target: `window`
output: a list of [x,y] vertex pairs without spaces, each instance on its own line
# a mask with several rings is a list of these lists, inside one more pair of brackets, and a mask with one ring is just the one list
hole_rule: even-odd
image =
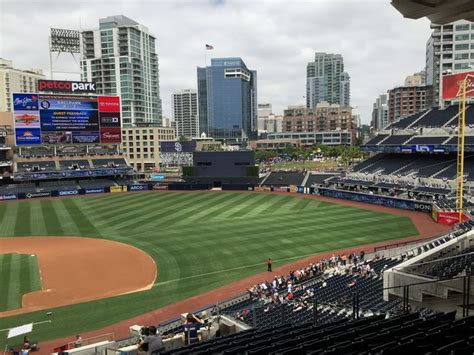
[[458,41],[469,40],[469,34],[457,34],[459,35],[455,35],[455,40]]
[[459,24],[461,25],[456,25],[455,28],[456,31],[465,31],[469,30],[469,24]]
[[455,69],[468,69],[469,67],[469,63],[458,63],[454,65]]
[[459,53],[455,54],[455,60],[458,60],[469,59],[469,53]]

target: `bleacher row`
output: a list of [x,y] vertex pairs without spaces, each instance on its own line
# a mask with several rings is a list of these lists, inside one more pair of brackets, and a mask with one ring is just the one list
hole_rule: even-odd
[[46,161],[22,162],[17,162],[17,172],[45,172],[50,171],[73,170],[95,169],[118,168],[127,167],[127,164],[124,158],[110,158],[108,159],[94,159],[62,160],[56,161],[52,160]]
[[[456,164],[457,158],[455,154],[438,154],[440,155],[414,153],[410,154],[396,153],[391,154],[383,153],[374,156],[357,165],[353,168],[353,172],[367,174],[390,175],[395,175],[401,177],[414,176],[420,178],[455,179],[457,172],[457,166]],[[468,180],[474,180],[474,154],[470,153],[466,153],[464,167],[466,176]]]
[[340,174],[334,173],[310,173],[305,183],[305,180],[307,173],[303,172],[284,172],[272,172],[268,175],[263,178],[259,181],[259,185],[272,186],[288,186],[292,185],[309,187],[315,184],[319,185],[324,183],[339,175]]
[[474,245],[464,250],[459,250],[458,247],[453,247],[447,250],[444,250],[434,256],[422,261],[423,263],[412,265],[408,271],[432,278],[443,279],[449,279],[463,274],[474,262]]
[[164,354],[294,354],[397,354],[420,354],[457,355],[472,354],[474,350],[474,317],[455,320],[455,312],[450,313],[439,313],[425,316],[421,313],[412,313],[402,314],[387,319],[383,315],[370,317],[359,320],[351,321],[344,319],[328,324],[320,324],[316,318],[316,323],[296,324],[285,324],[277,327],[253,329],[176,350],[165,352]]

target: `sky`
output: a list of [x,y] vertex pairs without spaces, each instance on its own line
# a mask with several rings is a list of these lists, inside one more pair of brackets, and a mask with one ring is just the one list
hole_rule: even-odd
[[[390,4],[389,0],[125,0],[0,0],[0,57],[12,60],[17,68],[41,68],[49,75],[48,37],[50,28],[85,29],[98,28],[98,18],[122,14],[148,27],[156,39],[156,49],[159,57],[160,85],[163,112],[166,117],[171,117],[171,92],[196,87],[196,67],[209,63],[211,57],[241,57],[249,68],[258,72],[258,103],[271,102],[274,114],[281,114],[287,106],[305,103],[306,77],[306,64],[313,60],[315,52],[337,53],[343,55],[345,68],[351,77],[351,104],[360,115],[363,123],[370,123],[372,106],[377,96],[398,85],[402,85],[406,76],[422,70],[425,65],[425,45],[430,35],[429,21],[425,19],[416,20],[406,19]],[[62,56],[54,63],[58,71],[78,71],[78,66],[71,57]],[[73,79],[70,74],[56,73],[54,79]],[[205,43],[214,45],[215,50],[205,51]]]

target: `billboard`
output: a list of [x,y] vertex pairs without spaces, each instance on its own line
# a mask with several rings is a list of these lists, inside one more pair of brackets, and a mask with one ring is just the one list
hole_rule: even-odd
[[16,145],[64,144],[121,144],[121,125],[120,98],[115,96],[97,96],[50,94],[19,94],[13,93]]
[[163,153],[190,153],[195,151],[196,147],[196,141],[162,141],[164,142],[160,142],[160,152]]
[[474,71],[468,71],[470,72],[457,73],[459,74],[445,75],[443,77],[443,85],[442,96],[444,100],[459,98],[461,95],[462,88],[462,84],[463,80],[466,80],[466,97],[474,97]]
[[95,93],[96,91],[95,83],[93,82],[64,81],[58,80],[38,80],[38,89],[41,93],[46,91],[48,92],[77,93]]

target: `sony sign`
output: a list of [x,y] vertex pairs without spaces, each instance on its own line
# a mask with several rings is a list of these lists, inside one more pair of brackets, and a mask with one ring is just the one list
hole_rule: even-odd
[[56,80],[38,80],[38,90],[41,92],[50,92],[73,93],[96,93],[96,84],[93,82],[64,81]]

